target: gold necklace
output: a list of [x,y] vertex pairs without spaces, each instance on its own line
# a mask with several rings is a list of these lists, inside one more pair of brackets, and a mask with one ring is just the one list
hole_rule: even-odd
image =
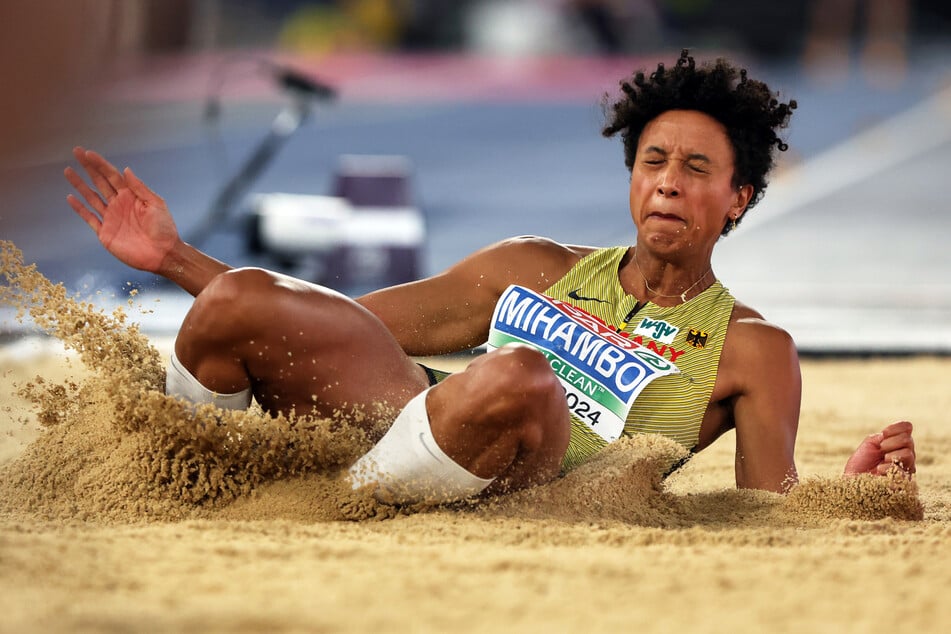
[[637,252],[635,248],[634,257],[635,265],[645,284],[647,291],[656,297],[667,298],[679,298],[683,304],[687,301],[686,295],[698,285],[708,274],[712,272],[712,267],[707,271],[683,292],[675,295],[668,295],[662,294],[652,289],[637,260]]

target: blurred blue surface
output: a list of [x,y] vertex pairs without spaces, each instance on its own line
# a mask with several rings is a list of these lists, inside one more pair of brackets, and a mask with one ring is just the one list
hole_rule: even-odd
[[[328,193],[338,156],[355,153],[406,155],[415,166],[413,189],[429,225],[424,270],[433,274],[484,245],[512,235],[541,234],[563,242],[603,245],[633,242],[633,229],[627,212],[627,178],[619,141],[601,138],[600,93],[587,100],[400,103],[352,100],[345,92],[336,104],[318,106],[312,119],[288,143],[252,189],[258,192]],[[817,275],[844,285],[867,279],[865,264],[876,261],[903,272],[893,280],[876,274],[878,302],[888,304],[888,284],[904,285],[951,270],[948,252],[936,241],[951,231],[945,210],[943,182],[950,169],[951,146],[944,144],[884,174],[874,174],[800,210],[750,230],[743,240],[744,226],[722,246],[726,283],[744,300],[744,267],[761,271],[784,270],[776,279],[793,286],[810,285]],[[199,220],[226,179],[261,138],[280,106],[275,102],[225,101],[219,125],[211,129],[204,121],[202,101],[172,104],[111,104],[100,109],[74,142],[99,150],[120,166],[129,165],[167,201],[183,234]],[[157,292],[162,286],[115,263],[63,201],[69,188],[60,175],[72,157],[65,146],[59,155],[48,155],[0,173],[4,204],[0,214],[0,237],[13,240],[46,276],[79,291],[117,287],[132,279]],[[811,159],[938,92],[948,80],[946,53],[932,50],[915,61],[900,88],[876,89],[854,75],[830,88],[804,78],[796,65],[755,66],[752,73],[800,104],[787,135],[791,150],[780,170]],[[234,265],[259,263],[245,255],[238,233],[226,227],[205,245],[211,254]],[[940,312],[934,319],[951,321],[951,290],[937,282],[931,302]],[[951,349],[951,337],[938,333],[933,350]],[[837,349],[807,334],[793,332],[802,341],[813,341],[816,348]],[[873,349],[858,340],[839,348]],[[749,302],[770,316],[769,307],[756,304],[757,291]],[[814,302],[837,302],[832,291]],[[736,253],[743,242],[751,245],[745,257]]]

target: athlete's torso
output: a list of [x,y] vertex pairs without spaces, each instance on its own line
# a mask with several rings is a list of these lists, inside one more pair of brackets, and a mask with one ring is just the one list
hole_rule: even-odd
[[[643,344],[677,366],[679,373],[656,379],[638,396],[627,418],[623,433],[628,436],[638,433],[655,433],[664,435],[689,448],[697,447],[701,426],[716,382],[718,366],[735,300],[719,281],[685,303],[671,307],[661,307],[649,302],[638,307],[637,299],[623,291],[618,276],[619,264],[629,247],[598,249],[582,259],[543,293],[571,304],[630,334],[633,341]],[[568,470],[605,446],[607,442],[588,428],[584,422],[572,417],[571,441],[562,465]]]

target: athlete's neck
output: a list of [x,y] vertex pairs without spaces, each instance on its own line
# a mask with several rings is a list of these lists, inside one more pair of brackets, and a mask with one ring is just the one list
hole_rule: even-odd
[[632,247],[622,260],[619,278],[625,291],[643,301],[649,301],[660,306],[674,306],[685,302],[701,293],[712,285],[716,279],[708,259],[683,264],[657,256],[644,249]]

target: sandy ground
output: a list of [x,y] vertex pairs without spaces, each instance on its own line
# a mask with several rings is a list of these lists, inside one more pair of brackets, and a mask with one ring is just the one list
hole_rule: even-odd
[[[59,302],[60,335],[84,351],[64,353],[53,339],[20,340],[0,347],[0,632],[101,631],[423,631],[947,632],[951,627],[951,436],[945,414],[951,410],[951,358],[808,360],[803,363],[804,395],[797,459],[803,482],[788,496],[736,491],[732,481],[733,438],[727,436],[664,481],[660,475],[683,454],[673,443],[648,436],[621,443],[554,484],[508,498],[446,508],[393,511],[341,490],[335,474],[366,442],[357,434],[312,422],[186,415],[156,389],[167,342],[153,356],[144,337],[108,320],[78,319]],[[837,477],[846,458],[863,436],[898,418],[915,422],[920,472],[915,480]]]

